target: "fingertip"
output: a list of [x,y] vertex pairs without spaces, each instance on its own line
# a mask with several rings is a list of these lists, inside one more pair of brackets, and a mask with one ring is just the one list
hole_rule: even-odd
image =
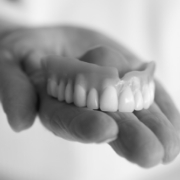
[[115,139],[116,139],[118,132],[118,127],[116,123],[111,117],[104,113],[97,111],[86,111],[86,112],[81,114],[75,118],[71,124],[71,128],[75,135],[77,137],[81,139],[81,141],[89,143],[98,143],[109,142]]
[[19,114],[13,114],[8,113],[7,117],[9,125],[10,125],[12,129],[16,132],[20,132],[29,128],[33,125],[35,118],[36,114],[35,116],[35,112],[33,113],[34,112],[29,113],[25,113],[25,115],[22,114],[22,111],[21,114],[17,115]]
[[161,163],[166,164],[167,164],[173,161],[178,155],[180,151],[180,141],[178,137],[174,132],[174,134],[172,133],[171,135],[172,137],[168,139],[167,137],[167,144],[165,146],[165,154],[163,160],[163,162]]
[[[32,126],[36,116],[36,98],[34,92],[30,93],[29,89],[26,90],[28,91],[23,91],[17,96],[13,96],[13,97],[9,94],[4,94],[4,98],[2,100],[3,108],[8,120],[8,122],[11,127],[15,132],[19,132],[23,130],[27,129]],[[27,97],[26,93],[29,93]],[[14,91],[15,93],[15,90]]]
[[[142,167],[147,168],[149,168],[159,164],[162,160],[164,156],[164,151],[163,147],[157,138],[147,129],[146,130],[142,128],[140,130],[139,128],[137,129],[134,127],[126,127],[129,125],[125,124],[122,124],[120,130],[121,142],[125,150],[124,153],[125,155],[130,161],[135,163]],[[138,131],[138,130],[142,132],[136,132]],[[144,130],[147,132],[143,132]]]
[[136,114],[140,121],[144,123],[156,136],[161,143],[164,149],[164,155],[162,159],[162,162],[165,163],[165,164],[170,162],[176,158],[180,151],[180,141],[176,130],[173,126],[169,121],[165,115],[164,115],[156,104],[154,104],[148,109],[150,110],[145,110],[138,113],[137,111]]
[[5,85],[3,89],[1,92],[1,98],[3,109],[6,114],[9,123],[11,127],[15,132],[19,132],[28,128],[31,127],[35,119],[37,108],[37,99],[35,91],[33,87],[29,81],[24,75],[23,79],[22,76],[18,77],[16,73],[12,79],[12,77],[8,79],[9,81],[6,86]]
[[147,168],[151,168],[163,162],[162,161],[162,160],[164,156],[164,151],[163,146],[159,143],[155,142],[157,143],[152,142],[154,143],[149,143],[149,147],[145,147],[147,148],[137,155],[140,155],[138,156],[137,157],[135,153],[135,157],[132,159],[135,159],[135,163],[136,161],[137,163],[140,167]]
[[131,113],[118,113],[114,114],[110,115],[115,119],[118,124],[119,128],[119,132],[118,137],[115,141],[111,142],[110,144],[117,154],[125,158],[131,162],[136,164],[144,168],[149,168],[157,165],[162,162],[165,153],[162,145],[153,132],[142,123]]

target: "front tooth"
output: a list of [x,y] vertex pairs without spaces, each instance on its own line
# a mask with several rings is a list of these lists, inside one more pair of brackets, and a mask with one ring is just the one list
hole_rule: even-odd
[[86,106],[86,92],[85,88],[84,88],[80,85],[76,84],[78,85],[75,85],[74,96],[74,104],[79,107],[83,107]]
[[137,110],[142,110],[143,108],[143,101],[142,92],[141,94],[140,89],[139,91],[138,89],[134,95],[135,105],[134,109]]
[[100,109],[103,111],[109,111],[113,112],[117,111],[118,107],[118,101],[117,92],[115,88],[111,86],[110,86],[106,88],[103,92],[100,98]]
[[144,108],[144,109],[148,109],[150,105],[151,101],[150,93],[149,90],[149,86],[145,84],[142,89],[142,93],[144,104],[143,102],[144,106],[143,104]]
[[68,83],[65,89],[65,99],[67,103],[72,103],[73,101],[73,92],[72,81],[70,80],[68,80]]
[[122,112],[133,112],[134,110],[135,103],[134,101],[134,97],[131,89],[129,88],[131,87],[127,87],[127,88],[123,90],[124,91],[120,94],[119,99],[119,111]]
[[87,107],[90,109],[98,109],[99,107],[99,103],[97,90],[93,88],[89,91],[89,93],[87,97]]
[[152,80],[149,84],[150,96],[150,104],[152,104],[154,100],[155,89],[155,85],[153,81]]
[[64,80],[61,80],[59,85],[58,88],[58,99],[59,101],[63,101],[65,98],[65,84]]
[[48,94],[49,94],[54,97],[57,97],[57,87],[58,87],[55,79],[53,78],[51,79],[49,79],[48,82],[47,88]]

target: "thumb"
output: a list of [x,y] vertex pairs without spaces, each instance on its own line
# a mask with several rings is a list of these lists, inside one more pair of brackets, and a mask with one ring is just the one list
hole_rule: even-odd
[[[2,104],[4,110],[7,116],[8,120],[9,123],[13,130],[17,131],[17,132],[25,129],[30,127],[33,123],[35,118],[36,112],[36,96],[35,91],[32,85],[29,80],[29,79],[22,70],[19,65],[8,52],[8,56],[4,57],[4,52],[1,51],[0,54],[0,97]],[[5,52],[6,54],[7,56],[7,52]]]

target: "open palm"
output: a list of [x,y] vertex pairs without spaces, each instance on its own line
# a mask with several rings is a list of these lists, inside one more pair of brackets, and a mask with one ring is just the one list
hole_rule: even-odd
[[[180,115],[171,99],[159,82],[156,81],[155,103],[148,109],[132,113],[122,113],[118,112],[112,113],[106,113],[99,111],[95,111],[84,108],[78,108],[71,104],[62,103],[47,95],[46,90],[46,84],[40,61],[41,58],[49,54],[79,58],[92,47],[97,46],[102,50],[107,46],[117,50],[126,58],[130,65],[129,70],[137,69],[141,64],[141,60],[127,49],[109,38],[99,33],[89,30],[76,27],[50,27],[52,28],[20,29],[5,32],[0,35],[0,92],[2,104],[8,118],[9,123],[15,131],[20,131],[30,127],[33,123],[36,116],[38,114],[43,124],[56,135],[67,139],[87,143],[98,143],[117,139],[109,143],[112,148],[121,156],[143,167],[150,167],[162,162],[167,163],[171,161],[178,155],[180,148],[179,138],[180,126]],[[108,54],[108,48],[106,53]]]

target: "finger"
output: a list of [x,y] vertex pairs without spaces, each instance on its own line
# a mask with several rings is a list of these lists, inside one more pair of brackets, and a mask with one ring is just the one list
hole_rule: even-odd
[[115,151],[120,155],[124,157],[130,161],[131,162],[138,164],[139,166],[146,167],[151,167],[156,165],[161,162],[162,159],[164,155],[164,150],[160,142],[151,130],[148,128],[142,123],[131,113],[122,113],[116,112],[118,113],[108,113],[109,115],[115,119],[117,123],[119,128],[119,132],[118,137],[115,141],[111,142],[110,144]]
[[7,116],[8,120],[9,123],[13,130],[18,131],[16,132],[29,128],[33,123],[35,118],[36,112],[36,95],[34,89],[29,80],[23,72],[20,67],[15,61],[7,59],[3,60],[1,55],[0,60],[0,95],[3,108]]
[[96,64],[102,66],[110,67],[114,67],[117,68],[120,77],[124,76],[125,73],[131,71],[130,66],[128,62],[123,55],[119,52],[108,47],[104,46],[98,46],[100,47],[96,47],[92,49],[91,49],[87,52],[81,57],[81,60],[86,62]]
[[163,113],[165,114],[168,119],[173,125],[177,131],[180,137],[180,114],[172,100],[168,93],[167,93],[161,84],[156,79],[155,83],[156,83],[155,100],[157,104],[160,108]]
[[147,110],[138,111],[134,112],[135,114],[141,122],[145,124],[148,128],[152,130],[152,131],[157,137],[162,144],[164,148],[165,153],[163,158],[163,162],[166,163],[167,163],[173,160],[178,154],[180,150],[180,144],[179,139],[174,127],[173,126],[167,118],[162,112],[156,104],[155,103]]
[[109,116],[102,112],[89,110],[85,108],[79,108],[74,106],[74,105],[61,102],[47,95],[44,89],[47,89],[43,87],[39,88],[40,96],[40,113],[39,113],[41,121],[46,127],[56,135],[63,138],[70,140],[82,142],[87,143],[98,143],[105,142],[113,140],[117,137],[118,132],[118,128],[116,122]]
[[73,54],[75,57],[79,57],[82,54],[87,50],[93,47],[101,45],[102,46],[110,47],[122,54],[127,60],[129,63],[132,69],[136,69],[143,64],[142,63],[140,60],[140,56],[139,58],[138,56],[123,45],[109,37],[98,32],[83,28],[71,27],[63,27],[62,29],[63,33],[65,36],[68,43],[68,46],[71,51],[70,52],[71,57]]

